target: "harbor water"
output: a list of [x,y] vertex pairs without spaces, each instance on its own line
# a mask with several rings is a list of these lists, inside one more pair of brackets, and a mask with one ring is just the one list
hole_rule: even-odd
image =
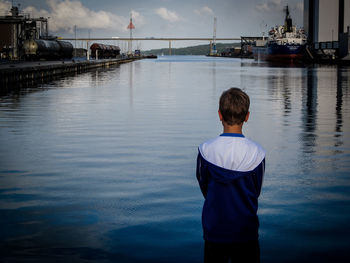
[[194,56],[164,56],[151,60],[142,60],[62,78],[9,93],[0,97],[0,262],[203,262],[203,245],[201,223],[202,196],[195,177],[197,150],[199,144],[220,134],[222,127],[217,114],[219,96],[228,87],[239,87],[247,92],[251,99],[250,119],[244,126],[244,135],[260,143],[266,150],[266,171],[259,203],[261,262],[350,262],[350,74],[350,68],[333,66],[272,65],[251,60]]

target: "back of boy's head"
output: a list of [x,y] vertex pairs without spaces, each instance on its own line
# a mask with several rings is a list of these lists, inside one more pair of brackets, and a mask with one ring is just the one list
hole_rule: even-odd
[[234,125],[243,123],[249,111],[250,101],[249,96],[239,88],[230,88],[222,93],[219,104],[219,110],[222,116],[225,123],[229,125]]

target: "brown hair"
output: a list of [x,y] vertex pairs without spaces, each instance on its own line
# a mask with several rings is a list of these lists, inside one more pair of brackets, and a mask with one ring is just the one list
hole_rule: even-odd
[[249,96],[239,88],[230,88],[222,93],[219,104],[219,110],[222,116],[224,121],[229,125],[240,124],[244,122],[249,110],[250,102]]

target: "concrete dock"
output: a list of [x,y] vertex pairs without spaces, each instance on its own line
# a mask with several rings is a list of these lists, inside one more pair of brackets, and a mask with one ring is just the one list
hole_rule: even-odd
[[0,91],[5,91],[10,87],[19,83],[31,81],[35,81],[56,76],[64,76],[64,75],[84,72],[90,69],[101,67],[108,67],[113,65],[125,63],[140,59],[140,57],[134,57],[130,58],[103,59],[97,60],[76,60],[54,61],[14,61],[0,64]]

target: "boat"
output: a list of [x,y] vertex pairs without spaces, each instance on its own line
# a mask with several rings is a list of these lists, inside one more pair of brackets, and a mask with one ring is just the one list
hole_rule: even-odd
[[263,40],[256,41],[256,44],[253,48],[253,52],[255,60],[278,61],[295,61],[302,60],[303,58],[306,46],[307,40],[305,33],[303,29],[297,29],[296,26],[293,26],[289,11],[288,6],[286,6],[285,11],[286,12],[285,21],[284,25],[272,27],[269,33],[268,39],[266,41],[263,37]]

